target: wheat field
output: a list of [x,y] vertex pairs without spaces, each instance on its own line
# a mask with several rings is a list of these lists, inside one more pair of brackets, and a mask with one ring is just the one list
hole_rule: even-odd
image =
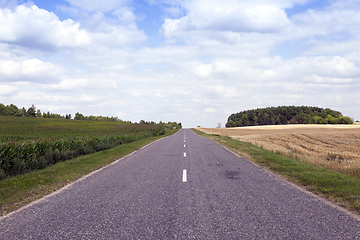
[[325,167],[335,171],[360,177],[360,124],[357,123],[352,125],[286,125],[264,126],[229,128],[195,128],[208,134],[217,134],[223,136],[228,136],[234,139],[250,143],[271,151],[288,155],[317,166]]

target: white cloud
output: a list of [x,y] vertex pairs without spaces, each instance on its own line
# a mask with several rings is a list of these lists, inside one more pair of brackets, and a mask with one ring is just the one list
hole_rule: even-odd
[[267,33],[278,32],[290,25],[290,21],[288,19],[284,9],[276,5],[261,1],[239,1],[233,0],[222,2],[211,0],[198,0],[194,1],[185,1],[181,6],[186,9],[187,15],[177,19],[166,18],[162,28],[162,33],[169,38],[183,36],[181,37],[186,37],[185,32],[199,32],[210,31],[214,33],[223,34],[227,32],[244,33],[251,33],[255,32],[260,33]]
[[114,11],[113,14],[115,16],[120,20],[122,24],[126,25],[127,24],[133,24],[137,18],[131,10],[127,8],[121,8]]
[[0,25],[0,41],[14,44],[30,48],[48,49],[51,50],[56,47],[78,47],[91,43],[89,36],[85,31],[80,29],[80,25],[69,19],[61,22],[56,15],[41,9],[34,5],[28,7],[24,5],[18,5],[14,11],[7,9],[0,9],[0,22],[5,23]]
[[5,60],[0,60],[0,82],[21,81],[30,81],[36,83],[50,83],[56,81],[60,79],[65,70],[64,69],[53,64],[48,62],[43,62],[37,59],[29,59],[21,61]]
[[[274,71],[278,74],[273,74],[273,78],[290,79],[294,77],[307,76],[316,76],[326,78],[330,78],[347,79],[351,78],[355,79],[360,77],[360,68],[356,66],[353,62],[345,58],[339,57],[327,57],[302,57],[289,60],[278,66],[278,68],[274,68]],[[348,82],[348,80],[345,81]]]
[[216,109],[214,108],[208,108],[204,109],[204,112],[208,113],[212,113],[216,112]]
[[166,96],[160,93],[156,93],[155,96],[159,98],[165,98]]
[[[60,48],[78,48],[102,46],[113,47],[123,47],[129,45],[136,44],[146,40],[146,34],[141,30],[139,30],[134,22],[134,16],[131,11],[125,9],[117,11],[114,13],[120,20],[112,20],[108,18],[102,13],[96,13],[90,16],[85,14],[83,19],[81,20],[81,24],[70,19],[60,21],[56,15],[45,10],[41,9],[34,5],[19,5],[13,11],[9,9],[0,9],[0,22],[6,22],[7,24],[0,24],[0,42],[16,45],[27,48],[49,51],[56,51]],[[116,21],[121,21],[123,25],[118,25]]]
[[233,0],[220,3],[218,1],[199,0],[195,1],[191,1],[185,6],[189,9],[188,18],[185,25],[188,29],[220,31],[245,32],[271,32],[279,30],[285,27],[289,22],[285,13],[282,9],[274,5],[268,4],[245,1],[241,2]]
[[333,4],[322,10],[316,10],[310,9],[304,12],[295,15],[291,17],[292,27],[287,30],[288,34],[285,39],[299,41],[297,40],[303,41],[303,44],[308,46],[308,49],[303,52],[309,55],[328,55],[345,54],[348,52],[358,51],[360,44],[359,45],[360,34],[357,26],[360,25],[360,17],[359,13],[360,9],[360,5],[358,1],[334,1]]
[[125,28],[121,26],[116,26],[106,25],[108,32],[100,32],[92,33],[90,34],[92,39],[98,44],[102,46],[113,47],[123,47],[129,45],[131,45],[143,42],[147,38],[143,31],[139,31],[135,25],[130,27],[131,28]]
[[101,90],[117,89],[116,81],[114,81],[109,75],[103,74],[101,76],[97,75],[83,75],[80,77],[65,77],[58,83],[48,84],[40,86],[44,90],[54,92],[98,92]]
[[79,7],[80,8],[86,11],[90,12],[94,11],[95,12],[103,12],[115,10],[123,6],[128,4],[131,0],[100,0],[102,1],[94,0],[65,0],[68,2],[73,6]]
[[0,91],[0,96],[6,96],[12,94],[17,90],[19,89],[15,86],[9,85],[5,85],[1,84]]
[[182,14],[183,16],[183,10],[178,6],[172,6],[170,7],[162,7],[162,11],[166,13],[167,16],[168,14],[168,16],[177,18],[181,16]]
[[204,87],[209,91],[210,95],[210,99],[212,97],[216,99],[225,98],[232,98],[240,96],[237,90],[238,85],[234,86],[226,86],[215,83],[210,86]]
[[197,76],[202,77],[207,77],[211,75],[213,69],[211,64],[196,63],[196,62],[194,63],[190,63],[193,73]]
[[102,12],[97,12],[93,14],[82,13],[80,19],[78,20],[81,24],[82,28],[86,30],[93,44],[90,46],[122,47],[139,44],[140,43],[147,39],[147,37],[143,30],[139,30],[135,22],[136,17],[130,9],[126,8],[122,8],[114,11],[113,10],[111,18]]

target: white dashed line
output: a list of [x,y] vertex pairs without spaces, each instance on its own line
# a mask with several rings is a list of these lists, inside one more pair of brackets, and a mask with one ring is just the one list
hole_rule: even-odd
[[184,149],[186,147],[185,143],[184,145]]
[[187,171],[188,170],[184,169],[183,170],[182,182],[187,182]]
[[184,157],[186,157],[186,152],[184,152]]

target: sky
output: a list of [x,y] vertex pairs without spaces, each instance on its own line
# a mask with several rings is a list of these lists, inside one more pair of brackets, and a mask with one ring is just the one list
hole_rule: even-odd
[[12,103],[20,107],[30,108],[32,104],[43,112],[75,115],[77,111],[84,115],[113,116],[128,121],[182,122],[183,127],[217,127],[219,122],[224,127],[230,114],[246,110],[274,106],[313,106],[334,109],[356,120],[360,120],[360,0],[170,0],[36,0],[32,1],[14,0],[0,0],[0,103],[7,105]]

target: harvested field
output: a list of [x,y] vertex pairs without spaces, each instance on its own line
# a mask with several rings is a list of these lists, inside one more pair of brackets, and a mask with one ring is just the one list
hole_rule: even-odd
[[196,128],[208,134],[217,134],[223,136],[228,136],[234,139],[250,143],[271,151],[281,153],[315,165],[325,167],[335,171],[358,177],[360,177],[360,125],[356,124],[352,125],[286,125],[264,126],[229,128]]

